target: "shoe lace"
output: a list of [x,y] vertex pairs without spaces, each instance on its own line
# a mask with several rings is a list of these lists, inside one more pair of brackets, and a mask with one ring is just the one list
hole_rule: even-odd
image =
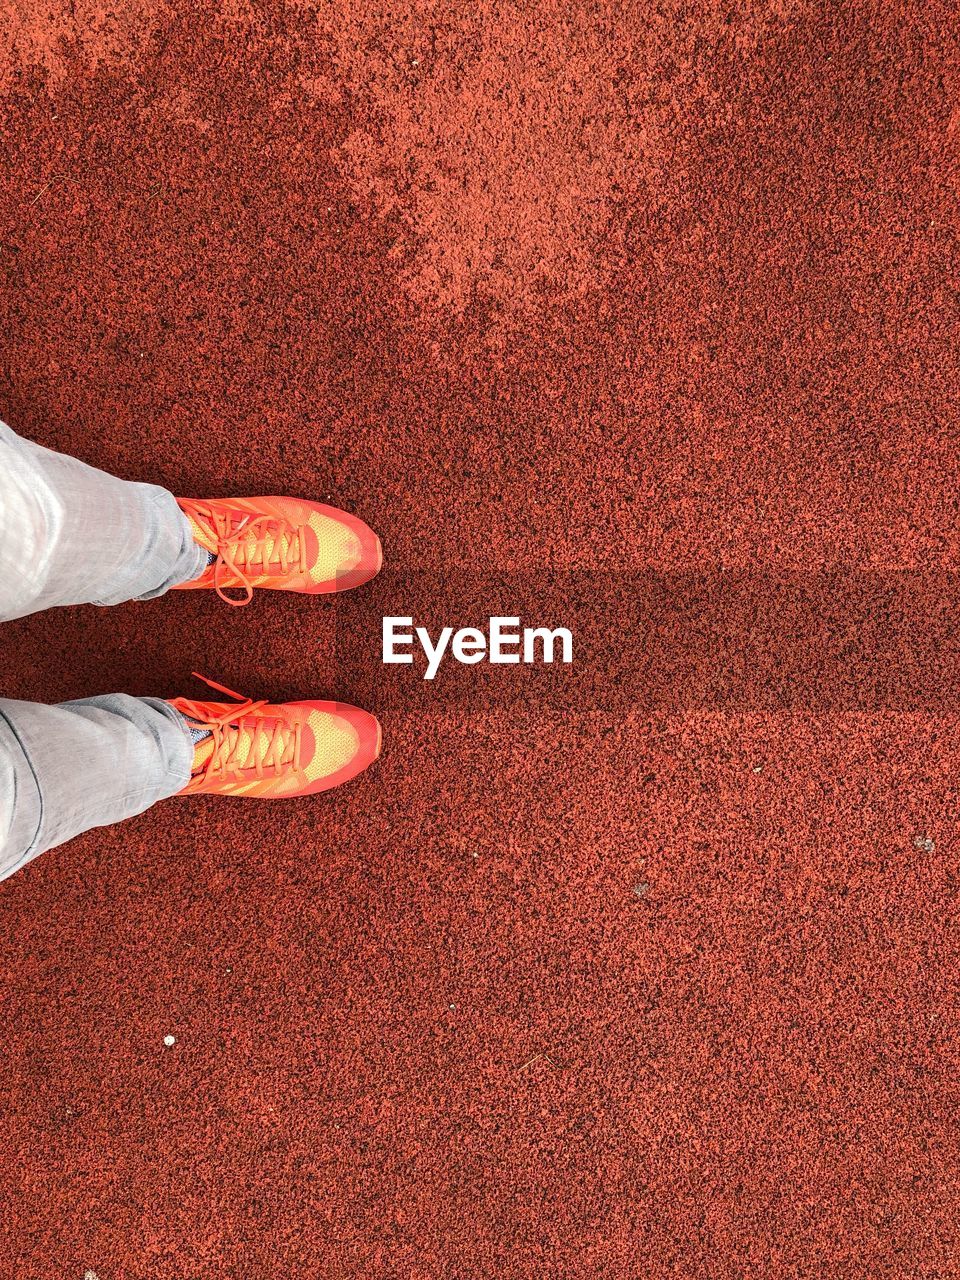
[[229,708],[220,716],[210,720],[205,703],[183,698],[177,700],[177,709],[213,736],[212,750],[204,765],[192,775],[205,781],[254,772],[257,778],[263,778],[268,770],[298,766],[301,744],[301,725],[288,723],[280,717],[266,721],[255,713],[268,704],[266,700],[251,700],[194,671],[195,676],[214,689],[237,700],[237,706]]
[[[286,575],[293,569],[306,573],[307,554],[304,529],[275,516],[244,516],[236,525],[228,512],[199,504],[194,510],[194,518],[216,547],[214,567],[214,586],[218,596],[230,605],[241,607],[249,603],[253,596],[252,578],[268,572],[270,563],[279,563],[280,573]],[[245,598],[239,599],[227,595],[224,589],[224,580],[230,574],[237,580],[229,585],[243,587]]]

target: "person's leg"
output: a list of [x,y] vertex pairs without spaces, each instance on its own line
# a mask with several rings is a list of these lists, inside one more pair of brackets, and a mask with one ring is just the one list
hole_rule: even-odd
[[0,879],[7,877],[39,854],[92,827],[109,824],[141,812],[157,801],[175,794],[209,794],[277,799],[309,795],[349,782],[376,760],[382,743],[379,722],[367,712],[344,703],[314,700],[276,704],[245,698],[214,684],[230,700],[200,701],[180,697],[172,702],[115,694],[51,706],[0,699]]
[[210,556],[194,539],[191,527],[172,494],[158,486],[125,481],[19,437],[6,425],[0,422],[0,621],[15,619],[52,606],[87,603],[106,604],[154,597],[203,573]]
[[[338,590],[368,580],[381,567],[380,541],[357,517],[310,501],[277,497],[246,499],[178,499],[158,486],[127,482],[22,439],[0,422],[0,623],[55,605],[87,603],[110,604],[156,596],[173,587],[242,588],[249,602],[254,586],[313,593]],[[35,856],[85,830],[126,818],[177,792],[288,797],[307,794],[349,780],[375,759],[380,749],[380,726],[370,714],[338,703],[306,702],[275,705],[236,697],[240,705],[177,700],[177,704],[116,694],[53,706],[0,699],[0,879]]]
[[194,748],[185,718],[166,701],[115,694],[50,706],[0,698],[0,879],[6,878],[39,854],[92,827],[106,825],[140,813],[159,800],[181,791],[190,780]]

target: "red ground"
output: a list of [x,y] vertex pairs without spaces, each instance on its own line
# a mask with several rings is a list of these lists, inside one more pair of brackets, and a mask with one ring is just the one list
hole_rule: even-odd
[[[243,614],[187,592],[147,606],[69,611],[3,629],[4,692],[48,701],[115,689],[175,695],[193,667],[252,694],[341,695],[383,712],[387,744],[379,766],[345,790],[294,808],[175,802],[52,852],[0,888],[0,1252],[14,1280],[212,1280],[217,1277],[575,1280],[593,1278],[953,1277],[960,1272],[960,989],[960,700],[857,700],[858,650],[849,651],[850,697],[680,701],[600,664],[575,698],[520,671],[431,689],[377,663],[382,608],[441,616],[443,599],[512,612],[512,574],[534,611],[540,581],[555,615],[567,595],[623,673],[643,661],[644,633],[618,637],[630,591],[602,589],[633,570],[901,569],[905,613],[938,597],[923,573],[955,567],[959,551],[956,279],[960,67],[949,6],[816,7],[801,0],[698,6],[436,5],[190,5],[141,0],[119,7],[8,2],[0,48],[1,415],[19,430],[123,474],[193,493],[288,489],[350,505],[382,533],[391,574],[347,602],[261,598]],[[754,672],[748,619],[732,646]]]

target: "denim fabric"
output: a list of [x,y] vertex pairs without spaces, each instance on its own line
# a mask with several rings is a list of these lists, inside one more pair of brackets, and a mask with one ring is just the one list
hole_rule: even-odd
[[170,492],[156,486],[120,480],[68,456],[59,454],[16,436],[9,427],[0,422],[0,622],[56,606],[90,603],[108,605],[160,595],[172,586],[198,576],[206,565],[206,553],[193,540],[189,524]]
[[[23,439],[0,422],[0,622],[56,606],[86,603],[111,604],[154,597],[203,571],[207,554],[193,541],[189,525],[170,493],[156,486],[125,481]],[[188,781],[194,751],[184,719],[163,700],[112,694],[51,706],[0,698],[0,880],[40,853],[89,828],[119,821],[180,790]]]

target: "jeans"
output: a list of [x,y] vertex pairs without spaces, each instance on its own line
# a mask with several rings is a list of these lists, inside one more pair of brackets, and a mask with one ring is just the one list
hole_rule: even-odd
[[[207,554],[194,542],[188,523],[170,493],[156,486],[125,481],[23,439],[0,422],[0,622],[56,606],[85,603],[108,604],[153,597],[203,572]],[[134,815],[182,789],[189,780],[194,750],[185,721],[166,701],[117,693],[50,706],[0,698],[0,879],[4,879],[40,853],[92,827],[109,824]]]

